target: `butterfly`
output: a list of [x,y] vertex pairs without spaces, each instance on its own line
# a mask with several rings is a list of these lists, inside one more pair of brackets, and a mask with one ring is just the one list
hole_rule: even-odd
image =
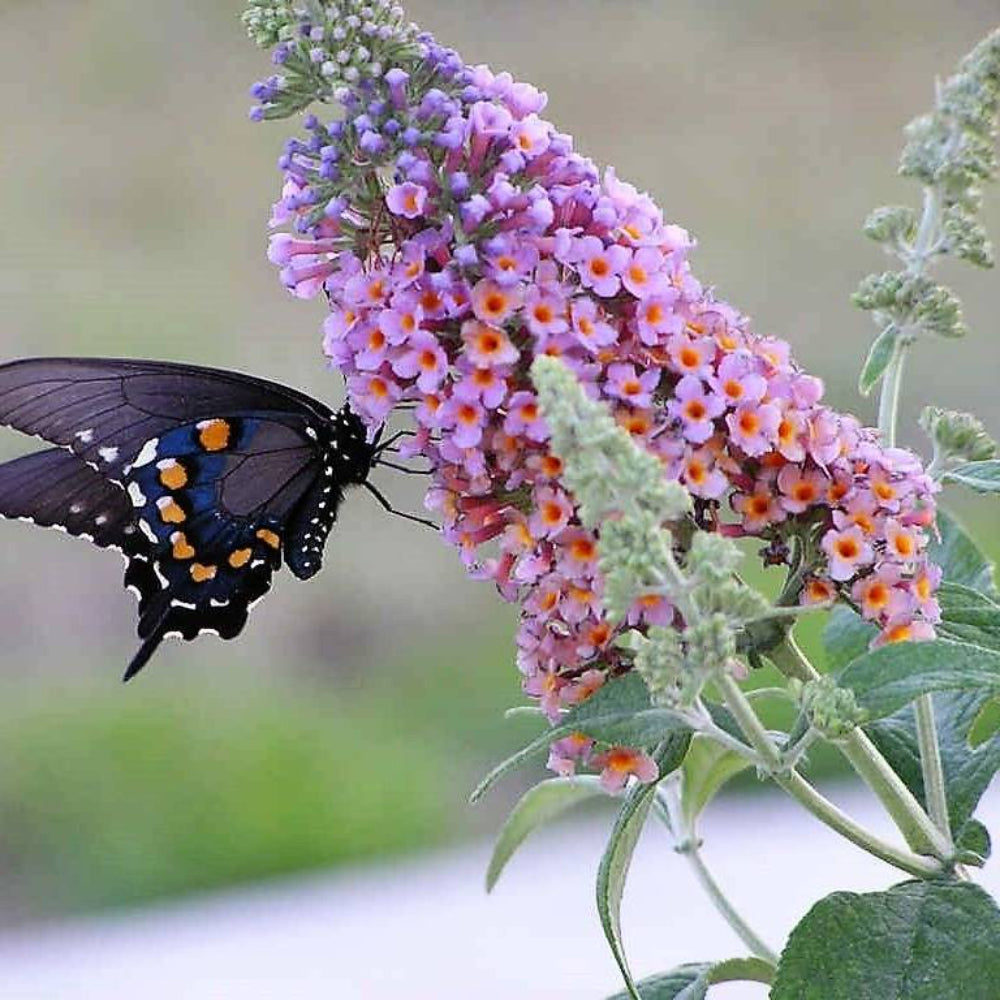
[[0,464],[0,515],[59,529],[122,553],[126,562],[125,584],[138,598],[138,632],[142,644],[124,673],[127,681],[144,667],[163,639],[171,635],[189,640],[208,632],[229,640],[242,632],[252,605],[264,596],[282,562],[301,580],[320,571],[326,541],[347,488],[363,485],[391,512],[429,525],[422,519],[395,510],[367,478],[397,434],[381,445],[347,404],[336,412],[309,396],[276,383],[229,371],[159,361],[36,357],[0,365],[0,423],[57,445]]

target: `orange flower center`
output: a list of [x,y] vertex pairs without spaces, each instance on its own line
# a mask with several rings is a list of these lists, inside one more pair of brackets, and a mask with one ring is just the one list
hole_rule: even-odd
[[861,550],[859,544],[855,538],[851,537],[847,537],[838,539],[835,545],[836,552],[842,558],[846,560],[852,560],[858,558]]

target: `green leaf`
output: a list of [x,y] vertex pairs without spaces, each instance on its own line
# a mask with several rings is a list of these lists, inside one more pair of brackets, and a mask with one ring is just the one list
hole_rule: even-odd
[[983,461],[966,463],[949,470],[942,478],[944,482],[956,483],[984,493],[1000,493],[1000,460],[994,459]]
[[[627,795],[612,830],[598,869],[596,887],[596,899],[599,918],[607,940],[624,979],[628,996],[636,1000],[641,1000],[627,963],[621,932],[620,915],[622,898],[631,860],[641,832],[656,796],[657,782],[634,786]],[[654,755],[662,778],[680,766],[691,740],[690,733],[683,733],[667,739]]]
[[862,894],[838,892],[818,902],[794,929],[783,952],[770,1000],[996,1000],[1000,971],[1000,911],[987,893],[971,883],[923,881],[902,883],[885,892]]
[[470,796],[470,802],[476,802],[502,777],[536,755],[547,750],[550,744],[573,733],[582,733],[601,742],[640,747],[650,747],[688,728],[668,710],[652,708],[645,683],[638,674],[629,673],[606,683],[588,699],[565,714],[558,725],[545,731],[520,750],[493,768],[483,779]]
[[940,540],[933,539],[927,550],[931,560],[943,568],[944,580],[994,595],[998,594],[993,577],[993,566],[955,517],[946,511],[938,510],[937,523]]
[[749,766],[746,758],[708,738],[695,736],[682,765],[684,777],[682,784],[681,805],[683,814],[688,825],[693,826],[697,818],[726,782]]
[[[944,692],[933,695],[934,711],[944,774],[950,823],[959,843],[983,856],[983,839],[968,827],[980,799],[1000,767],[1000,733],[975,746],[970,743],[970,731],[991,696],[976,692]],[[908,707],[865,728],[868,733],[893,768],[919,800],[925,804],[919,746],[913,709]]]
[[547,779],[529,789],[514,807],[499,834],[486,874],[486,888],[488,893],[495,886],[506,864],[530,833],[574,806],[587,800],[608,795],[601,786],[598,776],[583,775],[570,777]]
[[[773,981],[774,968],[760,958],[741,958],[715,963],[691,963],[644,979],[636,984],[643,1000],[701,1000],[706,997],[709,986],[727,982],[750,981],[769,984]],[[607,1000],[629,1000],[628,991],[615,994]]]
[[898,327],[891,322],[873,342],[859,378],[859,390],[863,396],[869,395],[874,386],[880,381],[892,360],[896,350],[898,335]]
[[864,620],[848,607],[841,605],[834,608],[824,629],[822,639],[829,670],[835,670],[845,666],[867,652],[871,641],[877,633],[877,628]]
[[838,673],[838,683],[854,692],[859,705],[869,713],[869,720],[875,720],[891,714],[921,695],[938,691],[975,690],[991,695],[1000,694],[1000,652],[974,645],[946,640],[916,643],[906,642],[887,645],[874,650],[855,660]]
[[[706,997],[709,985],[708,975],[713,967],[711,963],[694,963],[676,968],[668,972],[655,975],[642,980],[635,985],[642,1000],[701,1000]],[[615,994],[607,1000],[628,1000],[635,997],[638,993],[627,990]]]
[[1000,651],[1000,604],[988,596],[970,588],[951,583],[943,583],[936,594],[942,609],[942,619],[936,629],[942,638],[969,643]]

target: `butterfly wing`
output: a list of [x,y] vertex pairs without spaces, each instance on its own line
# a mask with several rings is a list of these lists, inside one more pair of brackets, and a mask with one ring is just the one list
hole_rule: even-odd
[[232,412],[247,410],[307,414],[324,423],[333,417],[327,406],[282,385],[234,372],[165,362],[134,360],[67,358],[33,358],[0,365],[0,423],[70,449],[109,478],[119,479],[146,442],[182,424]]
[[26,520],[43,527],[55,527],[89,540],[101,547],[123,548],[128,535],[135,532],[135,512],[124,491],[109,481],[70,452],[59,447],[26,455],[0,465],[0,516]]

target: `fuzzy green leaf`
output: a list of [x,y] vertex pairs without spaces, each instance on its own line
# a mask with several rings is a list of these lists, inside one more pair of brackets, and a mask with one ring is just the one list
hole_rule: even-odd
[[[624,979],[628,996],[634,1000],[643,1000],[638,993],[626,959],[620,924],[621,904],[628,872],[636,845],[655,798],[657,787],[655,783],[634,786],[628,793],[613,827],[597,873],[596,899],[599,918],[607,940]],[[681,764],[690,742],[690,733],[685,733],[665,741],[654,755],[662,778]]]
[[866,397],[882,378],[896,351],[898,335],[898,329],[895,324],[889,324],[879,335],[873,343],[863,367],[859,379],[859,391]]
[[1000,460],[994,459],[983,461],[966,463],[949,470],[943,477],[943,481],[963,485],[979,492],[988,493],[1000,493]]
[[942,618],[936,629],[942,638],[976,645],[1000,651],[1000,604],[988,596],[970,588],[950,583],[944,583],[936,594],[942,609]]
[[835,670],[845,666],[867,652],[871,641],[877,633],[877,628],[862,618],[846,606],[838,605],[833,610],[823,632],[822,638],[828,669]]
[[996,1000],[1000,971],[1000,911],[987,893],[970,883],[925,881],[904,883],[884,892],[861,894],[838,892],[818,902],[794,929],[783,952],[771,995],[772,1000]]
[[[641,980],[637,985],[643,1000],[703,1000],[710,986],[722,983],[748,981],[770,984],[773,980],[774,970],[768,963],[758,958],[743,958],[714,963],[692,963]],[[629,1000],[628,992],[619,992],[607,1000]]]
[[869,713],[869,720],[875,720],[891,714],[922,695],[940,691],[974,690],[991,695],[1000,694],[1000,652],[965,643],[942,640],[919,643],[897,643],[878,648],[853,661],[838,674],[838,684],[853,691],[859,705]]
[[555,778],[543,781],[531,788],[519,801],[512,810],[499,834],[486,874],[486,888],[488,892],[494,887],[507,863],[526,838],[536,829],[549,822],[579,803],[606,795],[597,777],[592,775],[580,775],[566,778]]
[[993,565],[981,551],[957,519],[947,511],[939,510],[937,517],[937,524],[940,540],[933,540],[928,548],[928,554],[931,560],[942,567],[945,580],[995,595],[997,593],[993,577]]

